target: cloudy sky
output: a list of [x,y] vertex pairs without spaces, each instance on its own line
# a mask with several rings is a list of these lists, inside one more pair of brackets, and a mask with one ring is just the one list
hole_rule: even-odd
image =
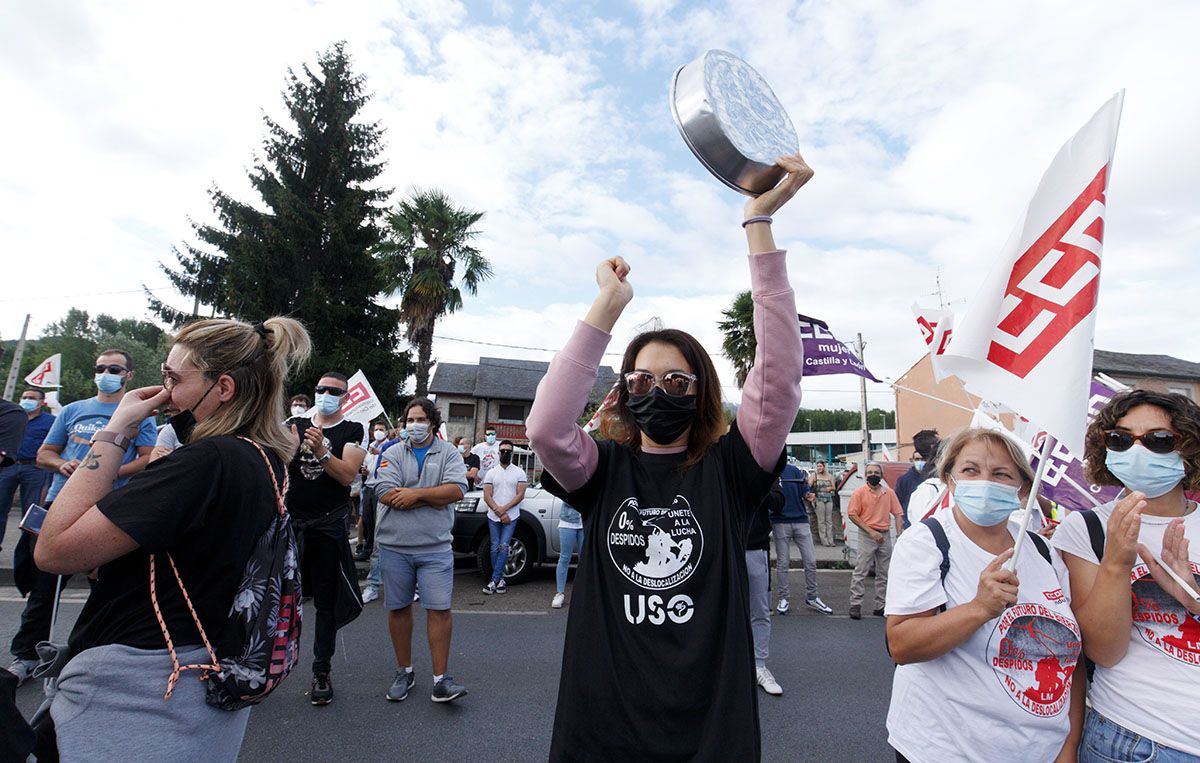
[[[386,126],[389,188],[441,187],[459,204],[486,211],[479,244],[497,272],[467,308],[439,324],[436,358],[470,363],[481,355],[549,359],[550,352],[492,347],[479,342],[557,349],[594,295],[593,266],[617,253],[631,261],[637,298],[617,328],[614,352],[650,317],[694,332],[715,355],[720,349],[719,313],[748,282],[739,196],[711,178],[687,151],[669,114],[666,85],[675,68],[716,47],[745,57],[767,78],[789,111],[816,177],[776,219],[776,239],[786,248],[800,312],[824,318],[844,340],[863,332],[869,365],[880,378],[900,376],[923,352],[908,306],[915,300],[936,307],[939,274],[945,302],[963,312],[1057,148],[1119,88],[1128,89],[1111,187],[1096,345],[1108,350],[1168,354],[1200,362],[1200,336],[1183,324],[1200,271],[1200,151],[1197,147],[1200,5],[1193,3],[1067,3],[843,2],[509,1],[208,2],[200,3],[0,1],[0,84],[10,115],[0,122],[0,254],[0,337],[14,338],[29,311],[35,333],[71,308],[147,317],[142,283],[181,307],[191,302],[171,293],[156,265],[190,235],[189,219],[211,220],[206,190],[212,185],[252,200],[245,173],[263,139],[262,113],[279,114],[285,74],[343,38],[375,97],[367,115]],[[858,406],[855,377],[824,376],[805,382],[807,407]],[[871,384],[871,404],[892,408],[888,386]],[[719,359],[730,399],[737,398],[728,364]]]

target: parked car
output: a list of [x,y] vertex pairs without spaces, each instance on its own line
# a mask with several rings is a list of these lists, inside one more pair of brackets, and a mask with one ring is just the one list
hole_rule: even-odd
[[[545,563],[557,563],[560,545],[557,520],[563,502],[535,483],[528,486],[521,508],[504,573],[504,579],[510,584],[520,584],[531,575],[535,566]],[[452,543],[453,551],[475,555],[478,570],[485,576],[491,575],[490,542],[486,505],[482,489],[469,491],[454,507],[455,513]]]

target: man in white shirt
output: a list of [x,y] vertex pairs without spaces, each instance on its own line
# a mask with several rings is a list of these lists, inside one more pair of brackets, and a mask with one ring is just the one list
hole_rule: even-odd
[[499,445],[496,440],[496,433],[494,429],[487,429],[485,433],[485,442],[478,443],[469,451],[480,459],[476,484],[482,484],[487,474],[499,461]]
[[524,470],[512,463],[514,444],[509,440],[502,440],[498,447],[498,463],[483,476],[483,497],[489,509],[487,514],[491,545],[492,578],[482,591],[486,594],[505,593],[507,588],[503,575],[509,554],[510,543],[516,528],[516,521],[520,514],[520,507],[527,488],[527,477]]

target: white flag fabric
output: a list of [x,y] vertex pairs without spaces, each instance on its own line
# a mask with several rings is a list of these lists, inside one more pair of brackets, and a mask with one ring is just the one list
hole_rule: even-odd
[[594,414],[589,420],[583,428],[584,432],[590,433],[599,428],[602,417],[605,412],[613,407],[617,403],[619,382],[614,384],[601,403]]
[[30,374],[25,379],[26,384],[36,387],[61,387],[61,367],[62,357],[59,353],[51,356],[45,360]]
[[941,382],[950,374],[942,368],[942,357],[945,353],[953,332],[953,313],[949,310],[922,308],[915,303],[910,307],[923,338],[929,350],[932,369],[936,381]]
[[1120,91],[1099,110],[1083,128],[1063,146],[1050,165],[999,258],[954,334],[941,361],[943,372],[958,375],[972,392],[1012,408],[1064,443],[1073,452],[1082,453],[1087,416],[1107,192],[1124,92]]
[[[346,395],[342,397],[341,411],[344,418],[366,424],[384,414],[384,408],[362,371],[358,371],[348,379]],[[303,415],[311,419],[317,412],[315,406],[308,409]]]

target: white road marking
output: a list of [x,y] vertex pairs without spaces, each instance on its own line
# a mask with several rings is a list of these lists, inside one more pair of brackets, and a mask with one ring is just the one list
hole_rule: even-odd
[[543,611],[502,611],[480,610],[468,610],[452,609],[451,612],[456,615],[463,614],[503,615],[530,616],[545,616],[550,613]]

